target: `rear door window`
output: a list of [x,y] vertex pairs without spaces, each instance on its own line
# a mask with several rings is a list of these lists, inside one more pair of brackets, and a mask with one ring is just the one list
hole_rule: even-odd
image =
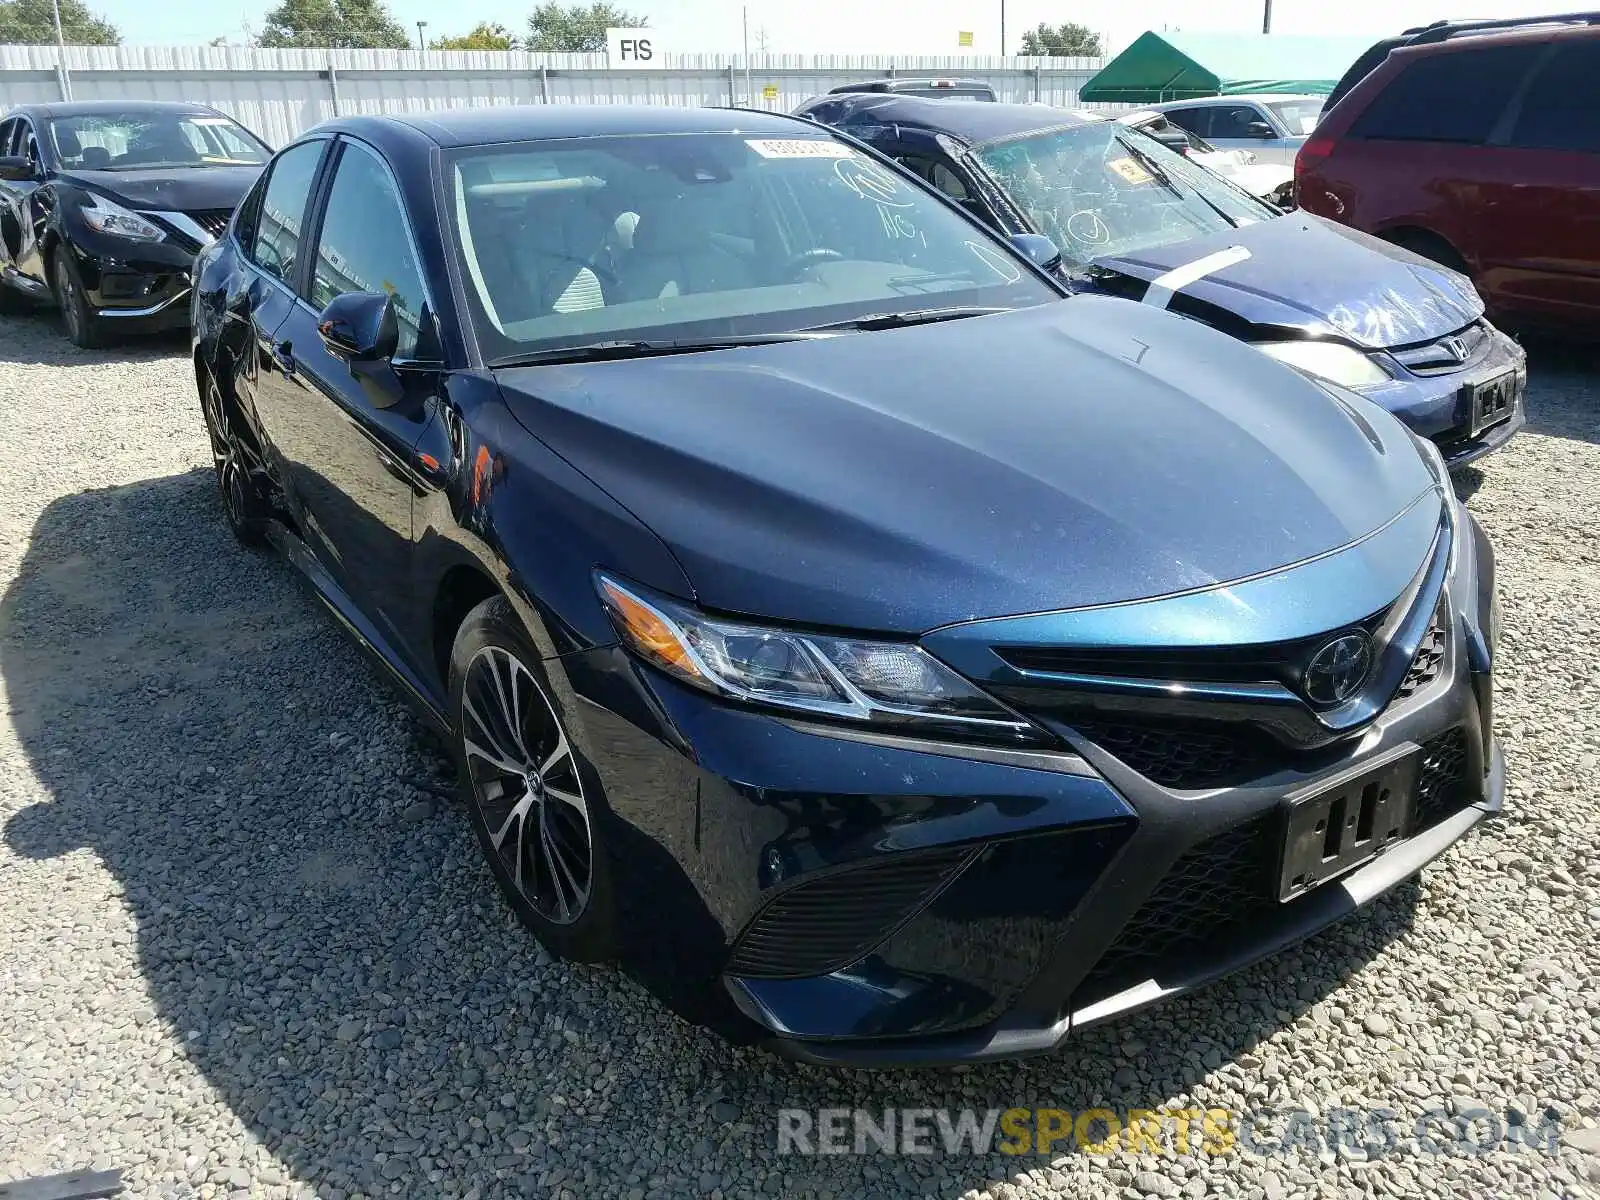
[[1251,125],[1270,124],[1259,110],[1250,105],[1233,105],[1226,107],[1212,108],[1210,131],[1204,136],[1214,140],[1247,139],[1257,136],[1251,131]]
[[1544,48],[1538,44],[1492,46],[1435,54],[1413,60],[1372,101],[1351,127],[1351,136],[1365,139],[1481,144],[1487,140],[1499,116]]
[[1581,40],[1562,45],[1527,89],[1510,140],[1518,147],[1597,153],[1600,149],[1600,40]]
[[1212,137],[1211,125],[1213,106],[1198,106],[1190,108],[1171,110],[1166,115],[1171,121],[1192,133],[1204,138]]

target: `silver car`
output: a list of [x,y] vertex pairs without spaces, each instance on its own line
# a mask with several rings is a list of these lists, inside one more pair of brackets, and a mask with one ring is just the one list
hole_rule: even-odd
[[1150,107],[1165,113],[1172,121],[1223,150],[1241,149],[1254,152],[1257,162],[1292,165],[1299,148],[1315,128],[1326,98],[1315,94],[1264,94],[1233,97],[1210,97],[1157,104]]

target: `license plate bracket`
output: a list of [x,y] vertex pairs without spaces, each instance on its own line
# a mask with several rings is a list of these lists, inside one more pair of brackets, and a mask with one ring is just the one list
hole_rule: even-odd
[[1279,901],[1293,900],[1325,882],[1364,863],[1408,835],[1420,771],[1420,752],[1414,749],[1381,764],[1352,774],[1333,784],[1307,794],[1288,798],[1279,879]]
[[1512,368],[1480,382],[1465,385],[1469,437],[1475,438],[1488,428],[1510,418],[1515,411],[1520,392],[1525,385],[1521,373]]

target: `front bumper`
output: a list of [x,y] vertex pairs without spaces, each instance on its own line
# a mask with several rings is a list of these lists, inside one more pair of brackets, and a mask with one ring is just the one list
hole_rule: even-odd
[[1526,365],[1526,354],[1515,341],[1491,327],[1486,351],[1460,370],[1428,375],[1412,373],[1392,360],[1386,365],[1399,375],[1388,383],[1359,390],[1362,395],[1390,411],[1417,434],[1434,440],[1452,471],[1471,464],[1505,445],[1526,423],[1525,405],[1520,395],[1511,415],[1471,437],[1466,386]]
[[[637,881],[621,902],[630,964],[651,988],[689,1016],[719,1012],[784,1055],[818,1064],[866,1066],[975,1062],[1048,1052],[1075,1030],[1208,983],[1345,917],[1431,862],[1503,802],[1504,764],[1490,734],[1492,548],[1462,509],[1445,594],[1452,629],[1432,682],[1383,711],[1352,740],[1241,785],[1189,792],[1161,787],[1093,744],[1069,738],[1077,753],[1019,754],[885,738],[730,708],[638,665],[613,646],[562,659],[575,699],[575,722],[604,785],[620,859],[615,877]],[[1268,877],[1286,796],[1413,747],[1451,772],[1403,838],[1355,870],[1281,905]]]
[[70,247],[92,313],[128,333],[151,333],[188,328],[194,251],[173,241],[144,244],[97,235],[79,237]]

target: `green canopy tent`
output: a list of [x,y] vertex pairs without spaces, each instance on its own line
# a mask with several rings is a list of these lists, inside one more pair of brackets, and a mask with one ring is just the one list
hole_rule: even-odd
[[1371,46],[1371,38],[1204,33],[1145,33],[1109,62],[1078,91],[1081,102],[1149,104],[1204,96],[1273,93],[1328,93],[1351,64]]

